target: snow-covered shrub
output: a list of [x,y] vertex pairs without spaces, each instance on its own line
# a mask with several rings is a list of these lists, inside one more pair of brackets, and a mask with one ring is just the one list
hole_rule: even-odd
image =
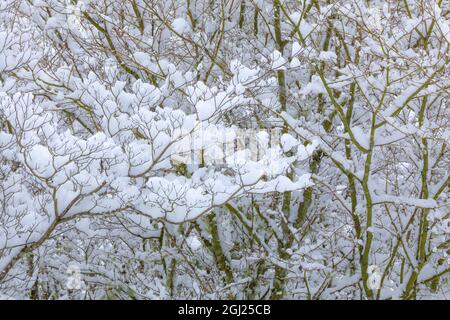
[[420,299],[444,297],[449,294],[449,177],[450,160],[449,57],[450,33],[448,1],[409,0],[405,1],[244,0],[234,1],[78,0],[0,0],[0,297],[43,299],[173,299],[177,298],[304,299]]

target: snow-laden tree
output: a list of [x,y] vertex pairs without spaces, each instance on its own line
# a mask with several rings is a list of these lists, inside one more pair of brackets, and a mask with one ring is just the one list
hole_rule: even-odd
[[450,3],[445,0],[366,1],[294,0],[171,0],[104,0],[0,0],[0,297],[42,299],[212,299],[413,299],[446,298],[450,293],[450,203],[450,130],[449,87]]

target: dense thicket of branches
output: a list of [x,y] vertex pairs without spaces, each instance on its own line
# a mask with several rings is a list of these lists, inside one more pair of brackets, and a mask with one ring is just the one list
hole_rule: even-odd
[[[366,1],[362,0],[129,0],[0,0],[0,297],[42,299],[171,299],[175,298],[306,299],[410,299],[445,298],[450,294],[449,275],[450,232],[449,177],[450,159],[449,58],[449,0]],[[193,137],[201,137],[203,145],[191,152]],[[221,145],[208,157],[207,145]]]

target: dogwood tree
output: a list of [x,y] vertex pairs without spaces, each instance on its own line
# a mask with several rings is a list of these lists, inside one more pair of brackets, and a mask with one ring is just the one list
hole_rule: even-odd
[[186,0],[180,1],[0,0],[0,297],[26,299],[424,299],[449,297],[450,166],[449,51],[450,39],[449,2],[441,0],[370,1],[288,0]]

